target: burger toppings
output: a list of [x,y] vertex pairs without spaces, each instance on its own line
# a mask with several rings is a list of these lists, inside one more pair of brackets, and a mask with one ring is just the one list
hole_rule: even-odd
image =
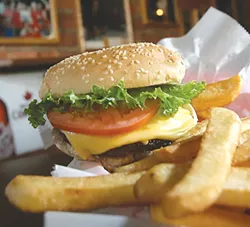
[[145,124],[157,113],[160,115],[173,116],[178,110],[182,106],[191,102],[191,100],[204,90],[205,86],[205,82],[190,82],[186,84],[172,85],[168,84],[166,85],[147,87],[132,89],[126,89],[122,80],[117,84],[108,89],[94,85],[91,93],[85,94],[76,94],[71,90],[60,97],[47,93],[41,101],[34,100],[30,103],[29,107],[25,109],[25,113],[29,116],[29,122],[35,129],[40,125],[45,125],[45,120],[44,116],[46,113],[53,126],[65,130],[80,133],[98,135],[107,135],[127,132],[135,129]]

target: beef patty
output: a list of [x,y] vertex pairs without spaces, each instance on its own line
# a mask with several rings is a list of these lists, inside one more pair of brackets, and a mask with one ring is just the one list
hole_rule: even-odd
[[[143,142],[138,142],[121,146],[107,151],[99,155],[94,155],[87,160],[94,161],[99,161],[107,171],[112,172],[117,168],[121,166],[129,164],[140,160],[146,157],[151,155],[153,150],[158,149],[162,147],[165,147],[171,144],[171,141],[167,140],[153,139],[154,140],[149,140],[147,144],[141,143]],[[71,156],[75,156],[76,153],[68,140],[64,134],[57,129],[53,129],[53,140],[56,146],[61,150]]]

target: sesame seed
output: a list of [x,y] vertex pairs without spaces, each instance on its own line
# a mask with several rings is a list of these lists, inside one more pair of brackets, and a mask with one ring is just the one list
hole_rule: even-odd
[[135,57],[135,54],[132,54],[131,57]]
[[119,59],[119,55],[116,55],[115,57],[118,61]]
[[91,60],[92,62],[92,58],[88,58],[89,63]]
[[93,59],[91,63],[94,64],[95,63],[95,59]]
[[107,58],[107,55],[103,55],[102,58]]
[[136,73],[137,78],[140,77],[140,73]]
[[113,63],[116,64],[119,62],[116,60],[114,60]]
[[97,80],[102,81],[104,80],[104,78],[100,78]]
[[111,65],[109,65],[108,64],[107,69],[111,69]]
[[110,73],[107,71],[105,71],[104,74],[107,75]]
[[89,80],[86,80],[85,83],[89,83]]
[[124,64],[122,62],[118,62],[118,65],[122,66]]
[[115,72],[111,69],[109,69],[110,74],[113,74]]
[[173,59],[169,59],[167,60],[169,63],[173,63]]
[[103,63],[101,62],[96,63],[99,65],[100,65]]
[[126,69],[124,70],[125,74],[128,74],[128,70]]
[[112,59],[108,59],[110,60],[107,62],[112,63]]
[[129,59],[125,56],[123,56],[122,59]]
[[153,65],[153,62],[151,61],[149,61],[149,65]]
[[85,67],[83,66],[80,68],[83,70],[85,70]]
[[135,61],[136,64],[140,64],[140,61],[136,60]]
[[110,77],[111,81],[114,81],[114,78],[112,77]]

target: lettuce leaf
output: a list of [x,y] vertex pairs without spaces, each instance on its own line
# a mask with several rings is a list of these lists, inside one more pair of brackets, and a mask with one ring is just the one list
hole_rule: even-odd
[[132,89],[126,89],[122,80],[118,84],[108,89],[94,85],[90,94],[75,94],[72,90],[59,97],[54,97],[51,93],[47,93],[43,99],[39,102],[34,99],[24,111],[29,117],[29,122],[35,129],[40,125],[44,125],[45,123],[44,115],[50,110],[62,112],[72,109],[76,109],[83,108],[87,111],[91,111],[94,104],[97,104],[106,109],[111,106],[115,107],[123,103],[130,109],[139,108],[145,108],[145,101],[148,99],[159,99],[161,102],[159,112],[161,114],[171,116],[175,114],[178,110],[178,108],[186,104],[190,103],[192,99],[202,92],[205,88],[205,82],[195,82],[193,81],[186,84],[172,85],[165,85]]

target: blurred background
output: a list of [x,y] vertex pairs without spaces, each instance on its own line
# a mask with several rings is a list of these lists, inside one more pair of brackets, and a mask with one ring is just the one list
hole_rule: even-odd
[[47,150],[43,150],[43,143],[38,130],[33,129],[29,124],[27,118],[23,111],[33,98],[38,98],[38,90],[45,72],[52,65],[69,56],[87,51],[91,51],[110,46],[141,41],[147,41],[156,43],[161,39],[167,37],[177,37],[185,35],[197,22],[204,14],[208,8],[212,6],[228,14],[244,26],[246,30],[250,32],[250,0],[245,0],[0,0],[0,215],[0,226],[16,226],[25,221],[33,226],[42,226],[42,215],[24,214],[11,207],[3,197],[5,185],[17,174],[32,174],[49,175],[54,163],[67,165],[71,159],[53,147]]

